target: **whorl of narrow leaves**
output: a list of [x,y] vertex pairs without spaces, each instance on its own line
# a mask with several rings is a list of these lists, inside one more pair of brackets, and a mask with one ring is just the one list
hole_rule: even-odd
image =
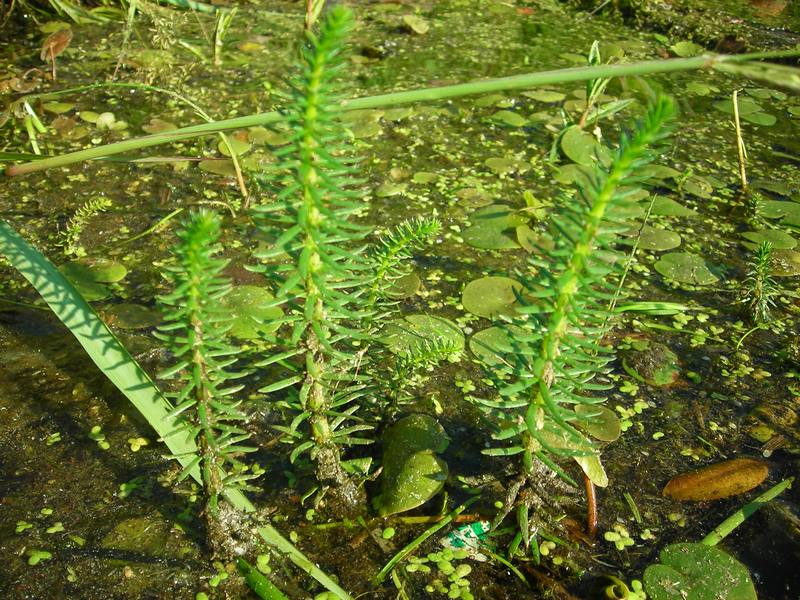
[[519,298],[519,315],[513,322],[517,329],[514,363],[502,371],[513,381],[500,390],[501,399],[480,401],[486,410],[512,425],[500,428],[494,439],[511,441],[514,446],[491,450],[492,454],[522,454],[529,469],[533,454],[555,468],[546,453],[576,456],[579,460],[596,455],[591,443],[574,426],[578,418],[571,406],[604,402],[604,397],[592,397],[587,393],[602,391],[607,386],[591,383],[592,378],[605,372],[612,355],[610,349],[600,345],[610,323],[609,301],[616,293],[623,259],[614,249],[618,234],[632,227],[626,216],[629,194],[619,190],[637,184],[636,170],[651,161],[654,155],[649,148],[667,135],[665,126],[675,112],[671,100],[661,97],[650,109],[630,135],[624,135],[608,170],[597,167],[589,185],[580,189],[576,197],[566,198],[552,218],[554,249],[537,253],[529,261],[535,270],[535,275],[525,272],[516,275],[526,288]]
[[220,300],[230,291],[230,282],[221,274],[228,261],[216,257],[220,252],[220,217],[213,212],[202,211],[193,214],[178,233],[179,242],[174,250],[175,264],[166,269],[165,276],[174,291],[158,299],[166,307],[165,325],[160,328],[159,338],[165,341],[177,360],[176,364],[161,374],[161,378],[177,380],[182,387],[170,396],[175,406],[173,414],[180,414],[190,423],[200,451],[199,461],[205,487],[212,509],[216,509],[216,498],[229,485],[235,486],[252,476],[243,474],[237,456],[253,449],[239,445],[250,436],[236,424],[246,417],[238,408],[239,402],[230,398],[243,386],[232,386],[227,382],[243,374],[231,370],[238,350],[225,341],[229,318],[220,307]]

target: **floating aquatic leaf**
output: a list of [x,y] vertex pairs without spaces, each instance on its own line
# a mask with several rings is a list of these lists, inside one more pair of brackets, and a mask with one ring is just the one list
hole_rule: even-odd
[[588,455],[584,456],[575,456],[573,457],[588,478],[595,486],[604,488],[608,486],[609,480],[604,468],[598,455]]
[[701,198],[708,199],[712,197],[714,187],[713,186],[708,179],[700,176],[694,175],[687,180],[683,185],[683,191]]
[[561,148],[567,158],[580,165],[591,167],[599,160],[601,163],[606,164],[610,158],[608,151],[592,134],[582,130],[576,126],[570,126],[561,138]]
[[75,103],[55,102],[47,102],[42,105],[42,108],[46,111],[55,114],[62,114],[67,112],[71,110],[75,107]]
[[508,359],[513,359],[514,351],[518,346],[514,340],[524,334],[522,328],[512,325],[490,327],[477,332],[470,338],[469,348],[473,355],[490,368],[510,364]]
[[464,230],[462,236],[466,244],[477,248],[488,249],[509,249],[519,247],[516,238],[516,227],[527,223],[525,217],[513,209],[505,205],[498,204],[484,207],[475,211],[470,217],[471,226]]
[[404,15],[403,18],[404,23],[409,30],[421,35],[426,33],[430,30],[430,25],[427,20],[420,16],[416,15]]
[[601,441],[612,442],[619,438],[621,431],[621,422],[615,412],[604,406],[599,405],[577,404],[574,409],[575,413],[579,416],[581,420],[577,421],[576,425],[583,429],[593,437]]
[[661,495],[680,501],[705,501],[726,498],[744,493],[760,485],[768,475],[768,468],[764,462],[745,458],[738,458],[717,463],[692,472],[673,477],[664,488]]
[[128,272],[127,268],[120,263],[109,259],[98,259],[87,258],[76,261],[73,261],[63,266],[73,273],[81,273],[82,276],[89,280],[102,283],[115,283],[122,280],[126,276]]
[[651,164],[637,169],[637,175],[646,180],[655,179],[663,180],[667,179],[671,179],[675,180],[681,177],[681,172],[673,168],[661,165]]
[[497,175],[504,175],[515,172],[519,173],[523,173],[529,170],[530,166],[528,163],[514,157],[492,157],[484,160],[484,165]]
[[436,173],[420,171],[413,175],[412,180],[414,183],[423,184],[429,184],[437,181],[438,177]]
[[551,90],[542,89],[540,90],[535,90],[523,92],[523,95],[537,101],[545,103],[552,103],[559,102],[565,99],[566,95],[564,93]]
[[231,156],[231,152],[237,156],[240,156],[246,153],[250,150],[251,146],[250,142],[235,136],[227,136],[227,145],[224,140],[220,140],[217,146],[219,152],[223,155],[229,157]]
[[753,124],[761,126],[772,126],[777,122],[777,118],[773,115],[768,113],[762,112],[756,112],[743,116],[742,119]]
[[680,371],[678,356],[667,346],[658,342],[647,340],[638,340],[634,345],[623,353],[623,367],[626,372],[639,381],[657,387],[669,386],[677,381]]
[[375,503],[381,516],[386,516],[413,509],[425,503],[441,490],[447,477],[448,469],[446,463],[435,454],[445,451],[449,443],[449,439],[441,425],[431,416],[420,414],[414,414],[400,420],[387,430],[383,438],[384,446],[382,484],[382,492]]
[[413,296],[421,286],[421,282],[420,278],[416,273],[412,272],[393,281],[389,288],[386,290],[385,295],[390,298],[395,299],[403,299]]
[[360,121],[350,125],[350,130],[356,139],[366,139],[378,136],[383,132],[383,128],[381,127],[380,123],[371,121]]
[[698,55],[704,53],[704,48],[690,41],[680,41],[670,46],[670,50],[678,57],[689,57]]
[[774,276],[793,276],[800,275],[800,252],[792,250],[775,250],[772,255],[770,274]]
[[226,159],[221,160],[217,159],[205,160],[199,162],[199,169],[202,171],[224,176],[236,176],[236,171],[234,166],[232,160]]
[[410,106],[405,106],[403,107],[399,107],[386,110],[383,117],[386,121],[395,122],[401,121],[407,118],[414,114],[414,109]]
[[479,108],[483,108],[493,106],[498,106],[499,104],[507,102],[506,97],[502,94],[498,93],[494,93],[485,95],[479,98],[474,102],[474,106]]
[[493,318],[502,315],[509,315],[514,313],[514,308],[517,304],[517,295],[522,289],[522,284],[513,279],[506,277],[489,276],[472,281],[463,289],[462,302],[465,310],[480,317]]
[[582,187],[586,187],[590,185],[592,176],[592,168],[577,164],[571,163],[559,167],[554,176],[555,180],[565,185],[578,185]]
[[[680,235],[672,231],[656,228],[645,224],[641,229],[641,233],[639,239],[639,246],[641,249],[655,251],[664,251],[676,248],[681,245],[681,239]],[[637,230],[630,233],[635,235]]]
[[[654,200],[651,210],[651,215],[662,216],[696,216],[698,215],[697,211],[686,207],[674,200],[665,196],[657,195]],[[646,205],[650,202],[647,201],[642,204]]]
[[458,350],[462,350],[465,344],[464,335],[456,324],[446,318],[422,314],[412,314],[388,323],[383,329],[383,341],[394,354],[406,353],[423,346],[427,343],[436,342],[451,344]]
[[527,119],[517,112],[506,110],[501,110],[490,116],[490,120],[497,123],[501,123],[511,127],[524,127],[527,123]]
[[162,321],[162,316],[161,312],[153,308],[137,304],[123,303],[110,306],[104,313],[107,321],[113,326],[119,329],[128,330],[141,329],[158,326]]
[[234,286],[221,300],[221,304],[232,318],[229,332],[232,336],[246,340],[257,340],[264,334],[274,331],[279,326],[274,321],[282,316],[283,312],[280,307],[263,308],[275,299],[264,287],[249,285]]
[[781,218],[783,223],[800,227],[800,202],[768,200],[759,202],[758,207],[759,214],[766,218]]
[[148,123],[142,126],[142,130],[149,134],[154,134],[177,129],[177,126],[173,123],[153,116]]
[[389,181],[386,181],[377,189],[375,193],[378,198],[382,198],[389,197],[405,193],[407,188],[407,184]]
[[761,229],[763,230],[745,232],[741,234],[745,239],[753,243],[747,244],[746,242],[745,246],[752,249],[756,247],[762,242],[769,241],[772,245],[774,249],[792,249],[797,245],[797,241],[789,234],[783,231],[775,229]]
[[475,207],[488,205],[492,203],[492,196],[483,189],[471,187],[473,188],[461,188],[456,194],[460,202],[469,207]]
[[657,272],[669,278],[682,283],[686,283],[698,285],[707,285],[715,282],[719,279],[707,267],[702,257],[689,253],[669,253],[664,255],[654,266]]
[[660,564],[654,564],[647,567],[644,574],[643,581],[646,593],[651,600],[717,600],[723,598],[727,600],[757,600],[756,593],[747,569],[738,561],[723,551],[716,547],[700,543],[679,543],[667,546],[659,554]]

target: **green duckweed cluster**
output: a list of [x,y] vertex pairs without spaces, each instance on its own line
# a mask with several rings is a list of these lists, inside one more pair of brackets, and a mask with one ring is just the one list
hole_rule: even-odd
[[405,568],[407,573],[435,574],[434,578],[425,587],[425,591],[430,594],[436,593],[445,595],[450,599],[473,600],[474,597],[470,590],[470,583],[467,578],[473,569],[470,565],[458,562],[468,558],[468,552],[463,549],[455,549],[446,548],[441,551],[429,553],[425,558],[411,557]]

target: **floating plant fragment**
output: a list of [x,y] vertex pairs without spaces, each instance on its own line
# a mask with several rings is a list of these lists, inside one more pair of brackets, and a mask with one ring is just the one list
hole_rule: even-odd
[[436,454],[443,452],[449,444],[449,439],[441,425],[431,416],[420,414],[414,414],[402,419],[390,427],[383,436],[384,452],[381,494],[375,499],[375,504],[381,517],[407,511],[422,505],[441,491],[448,474],[447,464]]
[[561,138],[561,149],[566,157],[578,164],[587,167],[591,167],[599,161],[602,164],[607,164],[610,160],[610,156],[606,147],[598,142],[594,136],[576,126],[571,126],[566,130]]
[[758,203],[758,213],[765,218],[775,219],[780,218],[782,223],[800,228],[800,203],[791,201],[787,201],[767,200]]
[[490,276],[471,281],[464,289],[462,296],[462,303],[466,311],[478,316],[491,319],[503,315],[512,315],[517,304],[517,294],[521,293],[523,285],[516,280],[506,277]]
[[530,166],[528,163],[523,160],[513,157],[506,156],[508,157],[490,157],[484,161],[484,165],[497,175],[505,175],[516,172],[521,174],[529,170]]
[[407,30],[416,34],[422,35],[428,32],[430,28],[429,22],[421,16],[408,14],[402,17],[403,22]]
[[230,292],[221,299],[221,304],[231,316],[229,335],[245,340],[257,340],[264,334],[274,331],[279,325],[274,322],[284,314],[281,308],[275,306],[264,308],[274,301],[274,297],[262,287],[250,285],[241,285],[232,287]]
[[525,330],[513,325],[490,327],[477,332],[470,338],[469,348],[473,355],[490,368],[511,364],[506,357],[513,359],[515,344],[514,339],[523,335]]
[[421,282],[420,278],[415,272],[411,272],[392,281],[391,285],[383,292],[387,297],[393,299],[403,299],[413,296],[421,286]]
[[580,419],[575,424],[584,430],[595,439],[606,442],[612,442],[619,438],[621,434],[621,423],[616,413],[607,407],[599,405],[581,404],[577,404],[573,410]]
[[516,228],[527,223],[527,218],[514,209],[503,204],[494,204],[479,209],[472,213],[469,218],[472,225],[463,231],[462,237],[467,244],[473,247],[484,249],[511,249],[519,247],[516,237]]
[[110,294],[109,288],[104,284],[118,282],[126,276],[127,270],[122,264],[106,259],[84,259],[66,263],[58,268],[61,272],[75,287],[80,294],[88,301],[95,301],[107,298]]
[[207,160],[199,161],[199,169],[202,171],[218,175],[231,177],[236,176],[236,171],[232,160],[228,159],[211,159]]
[[528,123],[527,119],[517,112],[506,110],[501,110],[490,116],[489,119],[493,122],[506,125],[510,127],[523,127]]
[[526,91],[521,94],[536,101],[547,103],[552,103],[559,102],[565,99],[566,95],[564,93],[556,91],[544,89],[540,89],[538,90]]
[[764,462],[752,459],[738,458],[714,464],[692,472],[679,475],[671,479],[663,489],[662,495],[678,501],[706,501],[726,498],[744,493],[760,485],[768,475],[768,467]]
[[[642,226],[639,238],[639,247],[644,250],[656,251],[659,252],[673,249],[681,245],[681,236],[675,232],[646,225]],[[635,235],[638,230],[636,230],[631,233]]]
[[647,340],[637,340],[632,346],[623,353],[622,363],[624,370],[638,381],[656,387],[668,386],[676,382],[680,373],[678,356],[667,346],[658,342]]
[[787,277],[800,275],[800,252],[793,250],[775,250],[772,254],[771,267],[770,274],[774,276]]
[[738,561],[718,548],[700,543],[679,543],[667,546],[659,554],[660,563],[648,566],[644,574],[643,581],[648,598],[652,600],[716,600],[722,598],[726,600],[756,600],[757,596],[747,569]]
[[763,229],[761,230],[745,232],[740,235],[752,243],[744,243],[745,246],[751,250],[757,248],[759,244],[766,241],[771,242],[773,249],[792,249],[797,245],[797,241],[789,234],[783,231],[775,229]]
[[177,125],[173,123],[153,116],[148,123],[142,126],[143,131],[149,134],[156,134],[177,129]]
[[404,354],[431,343],[439,343],[449,345],[458,351],[463,350],[465,344],[464,335],[456,324],[446,318],[422,314],[412,314],[388,323],[383,329],[383,341],[388,347],[390,351],[396,354]]
[[715,282],[719,279],[707,267],[702,257],[689,253],[669,253],[662,256],[660,260],[655,263],[654,267],[657,272],[666,277],[678,282],[697,285],[707,285]]
[[704,48],[701,46],[690,41],[685,40],[677,42],[670,47],[670,50],[677,56],[682,58],[695,56],[704,52]]
[[230,157],[232,153],[238,156],[240,156],[248,152],[251,148],[251,143],[244,139],[234,136],[226,136],[227,142],[223,140],[220,141],[217,146],[219,152],[226,157]]
[[[677,216],[681,217],[686,216],[698,216],[697,211],[686,207],[674,200],[665,196],[657,195],[653,201],[651,212],[652,215],[661,216]],[[649,200],[642,204],[649,204]]]

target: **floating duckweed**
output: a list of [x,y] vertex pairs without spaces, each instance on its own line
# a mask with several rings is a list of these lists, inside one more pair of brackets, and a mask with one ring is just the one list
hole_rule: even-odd
[[15,533],[19,534],[33,527],[33,524],[27,522],[23,520],[19,521],[17,521],[15,529]]
[[62,521],[61,523],[60,521],[55,523],[50,527],[46,529],[46,533],[51,534],[62,532],[64,531],[64,527]]
[[27,552],[29,557],[28,564],[32,566],[37,564],[43,560],[49,560],[53,555],[49,552],[41,550],[31,550]]
[[390,539],[395,535],[396,531],[393,527],[388,527],[383,530],[382,534],[382,538],[385,539]]

